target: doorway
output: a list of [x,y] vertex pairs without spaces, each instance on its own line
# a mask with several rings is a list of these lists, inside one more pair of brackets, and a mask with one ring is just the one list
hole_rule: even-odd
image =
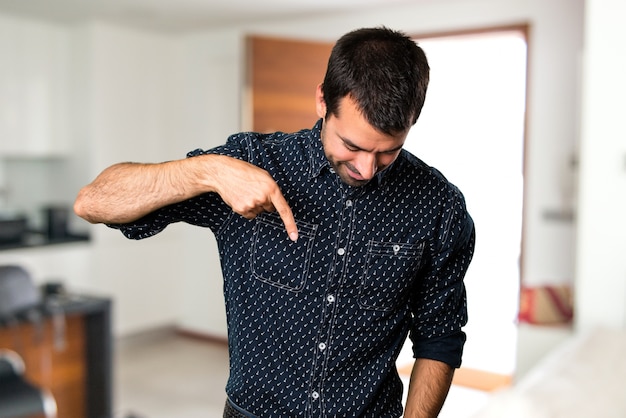
[[416,39],[427,55],[431,68],[431,79],[425,105],[417,124],[412,128],[405,144],[406,149],[439,170],[464,193],[468,209],[475,222],[477,239],[474,257],[466,276],[469,322],[465,329],[468,336],[462,367],[511,377],[515,369],[516,347],[516,321],[519,303],[523,202],[523,169],[526,96],[527,43],[525,27],[479,33]]

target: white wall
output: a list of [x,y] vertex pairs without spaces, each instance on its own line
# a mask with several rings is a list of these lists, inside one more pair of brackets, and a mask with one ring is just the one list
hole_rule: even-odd
[[[241,47],[239,35],[230,31],[214,33],[202,33],[185,37],[183,52],[182,92],[184,97],[182,108],[184,115],[181,126],[181,130],[175,137],[176,149],[172,156],[182,158],[186,152],[198,148],[206,149],[223,144],[228,136],[240,129]],[[187,331],[221,337],[226,337],[225,312],[222,290],[222,279],[216,243],[210,231],[198,228],[183,228],[184,234],[182,257],[184,266],[181,273],[185,280],[182,289],[181,313],[177,322],[179,327]]]
[[[75,139],[85,161],[79,174],[84,185],[105,167],[118,161],[135,161],[150,162],[170,159],[172,154],[170,145],[179,132],[179,80],[179,42],[168,36],[119,28],[101,24],[91,24],[71,29],[75,46],[76,74],[82,88],[76,92],[76,100],[82,105],[75,110],[83,119],[79,126],[80,136]],[[169,228],[158,237],[142,242],[125,240],[120,233],[102,226],[92,227],[91,263],[85,290],[106,294],[114,298],[114,333],[121,335],[176,322],[180,314],[183,260],[174,254],[181,245],[181,237],[178,227]]]
[[[89,58],[82,68],[87,79],[87,110],[90,162],[85,183],[107,166],[120,161],[156,162],[184,157],[187,152],[196,148],[209,148],[223,143],[227,135],[239,129],[240,48],[239,38],[228,33],[188,35],[183,41],[177,37],[137,31],[101,24],[93,24],[76,30],[75,35],[80,41],[90,40],[80,56]],[[117,304],[115,333],[122,335],[156,326],[175,324],[188,331],[225,337],[225,318],[219,258],[211,231],[180,225],[172,225],[156,237],[138,242],[127,241],[119,233],[100,226],[91,227],[94,237],[93,284],[95,288],[113,295]]]
[[626,58],[623,53],[626,28],[623,23],[626,18],[626,4],[620,0],[586,0],[584,71],[583,88],[581,153],[577,254],[577,304],[576,321],[578,328],[584,330],[600,325],[626,329],[626,242],[624,238],[626,231],[626,129],[623,122],[624,98],[626,94]]

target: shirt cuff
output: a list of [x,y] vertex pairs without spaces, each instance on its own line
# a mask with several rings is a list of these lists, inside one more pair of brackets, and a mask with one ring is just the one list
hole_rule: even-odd
[[462,330],[454,334],[430,339],[418,339],[413,341],[413,350],[414,358],[423,358],[435,360],[443,362],[454,368],[460,368],[464,344],[466,340],[466,335]]

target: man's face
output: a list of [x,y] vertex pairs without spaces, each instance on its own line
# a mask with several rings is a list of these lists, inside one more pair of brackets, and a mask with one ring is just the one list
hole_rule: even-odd
[[[341,101],[337,117],[330,115],[323,122],[321,137],[325,154],[331,165],[342,181],[348,185],[357,187],[365,185],[379,172],[383,170],[395,161],[401,150],[409,130],[396,135],[388,135],[377,130],[367,122],[350,96],[346,96]],[[320,87],[319,85],[316,96],[318,115],[324,119],[326,115],[326,107]]]

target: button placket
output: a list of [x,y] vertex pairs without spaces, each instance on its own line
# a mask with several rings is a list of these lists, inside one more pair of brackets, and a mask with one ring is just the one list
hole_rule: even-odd
[[337,307],[337,296],[343,281],[343,275],[345,271],[345,264],[348,258],[348,240],[351,234],[352,220],[354,213],[354,201],[344,197],[343,202],[338,209],[340,210],[340,220],[337,238],[335,245],[334,271],[324,296],[323,322],[316,337],[316,352],[310,389],[310,416],[323,416],[323,400],[322,391],[324,386],[325,370],[330,351],[329,342],[333,331],[332,326]]

